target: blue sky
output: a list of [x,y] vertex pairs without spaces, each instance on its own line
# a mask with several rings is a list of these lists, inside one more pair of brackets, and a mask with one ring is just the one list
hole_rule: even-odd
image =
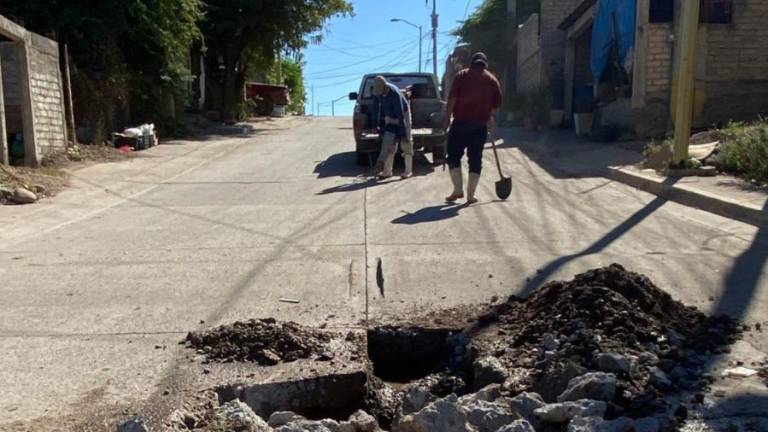
[[[312,86],[314,86],[314,111],[317,115],[316,103],[321,103],[320,115],[331,115],[331,100],[343,98],[335,104],[335,115],[351,115],[354,104],[345,97],[349,92],[357,91],[362,75],[372,72],[409,72],[418,70],[418,29],[400,22],[389,22],[393,18],[401,18],[423,27],[423,71],[432,71],[431,23],[432,0],[426,5],[424,0],[354,0],[355,16],[350,18],[335,18],[329,21],[324,31],[324,39],[321,45],[312,45],[304,51],[306,63],[304,73],[308,99],[306,113],[312,113]],[[437,0],[439,20],[438,39],[438,74],[442,74],[446,57],[453,49],[456,39],[449,34],[468,15],[472,13],[483,0]]]

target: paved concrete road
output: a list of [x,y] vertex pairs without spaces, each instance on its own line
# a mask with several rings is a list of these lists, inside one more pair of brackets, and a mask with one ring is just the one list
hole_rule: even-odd
[[[514,192],[508,202],[492,202],[495,172],[488,169],[480,188],[481,204],[468,208],[441,204],[449,188],[447,174],[422,162],[413,180],[368,183],[354,162],[351,120],[343,118],[289,118],[256,124],[254,133],[172,143],[149,150],[130,162],[95,166],[75,172],[75,188],[33,207],[0,207],[0,424],[83,412],[93,406],[126,406],[158,393],[181,355],[178,341],[190,330],[240,319],[271,316],[313,324],[347,327],[368,319],[385,320],[427,309],[479,301],[529,290],[547,280],[568,278],[585,269],[617,262],[647,275],[679,299],[710,311],[727,312],[750,321],[764,319],[768,310],[768,283],[764,277],[768,252],[768,231],[674,204],[591,174],[587,168],[602,156],[598,153],[565,159],[551,157],[558,140],[508,132],[501,153],[505,167],[514,175]],[[376,275],[379,261],[384,283],[380,287]],[[752,342],[765,352],[765,339]],[[486,154],[487,167],[492,168],[490,152]]]

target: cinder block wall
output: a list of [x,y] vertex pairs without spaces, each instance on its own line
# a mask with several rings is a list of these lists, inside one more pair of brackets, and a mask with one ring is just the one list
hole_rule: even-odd
[[[759,114],[768,115],[768,25],[768,0],[734,0],[734,14],[732,22],[727,24],[701,23],[698,33],[696,79],[696,103],[694,127],[706,127],[734,120],[753,120]],[[671,23],[645,23],[648,38],[645,83],[646,89],[644,106],[635,113],[635,128],[639,135],[647,136],[663,134],[669,125],[669,114],[674,69],[675,41],[670,37],[676,27]],[[679,12],[680,0],[676,0],[676,7]]]
[[539,14],[534,14],[530,16],[519,30],[517,37],[518,50],[517,61],[517,92],[521,94],[529,93],[541,85],[541,62],[539,32]]
[[66,145],[65,117],[63,101],[62,81],[59,67],[58,46],[55,42],[38,35],[32,34],[32,43],[29,50],[30,58],[30,70],[31,92],[35,115],[37,145],[41,155],[65,149]]
[[544,86],[558,79],[562,82],[564,78],[565,55],[566,39],[566,33],[558,28],[565,18],[572,13],[583,0],[541,0],[541,20],[540,24],[541,46],[541,58]]
[[768,0],[734,0],[734,15],[732,24],[707,24],[705,33],[706,41],[706,82],[703,121],[709,124],[726,121],[730,119],[739,120],[754,119],[758,113],[768,115]]

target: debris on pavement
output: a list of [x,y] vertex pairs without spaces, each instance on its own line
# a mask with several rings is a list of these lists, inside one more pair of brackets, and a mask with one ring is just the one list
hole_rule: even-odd
[[730,368],[723,371],[722,375],[728,377],[741,378],[750,377],[758,374],[758,371],[756,370],[740,366],[735,368]]
[[330,341],[331,334],[301,326],[293,322],[278,323],[275,319],[268,318],[257,320],[250,320],[246,322],[237,322],[201,332],[190,332],[185,339],[189,346],[196,349],[206,356],[208,360],[225,362],[238,361],[246,361],[255,362],[262,365],[274,365],[281,362],[289,362],[324,353],[324,345]]
[[[677,301],[646,278],[615,264],[578,275],[571,281],[552,281],[523,298],[514,297],[488,305],[458,318],[455,311],[446,311],[452,322],[468,323],[461,329],[421,329],[404,323],[399,327],[388,325],[368,330],[368,347],[366,395],[341,415],[337,409],[324,412],[315,405],[282,410],[278,405],[265,412],[262,405],[254,406],[256,430],[295,431],[366,431],[389,430],[395,432],[447,431],[496,432],[520,431],[559,432],[624,431],[663,432],[677,430],[701,406],[714,378],[710,366],[713,355],[728,352],[744,327],[724,316],[710,317]],[[328,333],[270,319],[240,322],[187,336],[187,343],[211,361],[252,361],[264,366],[300,358],[318,361],[329,339]],[[762,373],[742,366],[725,371],[732,376]],[[211,418],[210,413],[195,414],[195,418]],[[248,400],[226,402],[240,407]],[[243,418],[253,417],[244,409]],[[354,423],[350,413],[362,421]],[[221,411],[224,405],[216,405],[213,409]],[[310,390],[323,393],[322,387]]]

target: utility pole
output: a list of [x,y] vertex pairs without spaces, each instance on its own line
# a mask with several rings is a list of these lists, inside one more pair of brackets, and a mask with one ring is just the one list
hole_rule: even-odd
[[311,102],[312,114],[315,115],[314,106],[315,108],[315,97],[314,84],[312,84],[311,89]]
[[436,77],[437,75],[437,44],[438,22],[438,16],[436,10],[436,1],[438,0],[433,0],[433,11],[431,16],[432,28],[432,34],[433,56],[433,72]]
[[317,115],[320,116],[320,103],[317,103]]
[[688,158],[688,149],[692,120],[692,112],[694,96],[694,77],[695,55],[700,9],[700,3],[696,1],[683,1],[682,6],[680,33],[678,49],[679,51],[676,68],[676,78],[677,84],[676,93],[674,146],[672,164],[683,164]]

